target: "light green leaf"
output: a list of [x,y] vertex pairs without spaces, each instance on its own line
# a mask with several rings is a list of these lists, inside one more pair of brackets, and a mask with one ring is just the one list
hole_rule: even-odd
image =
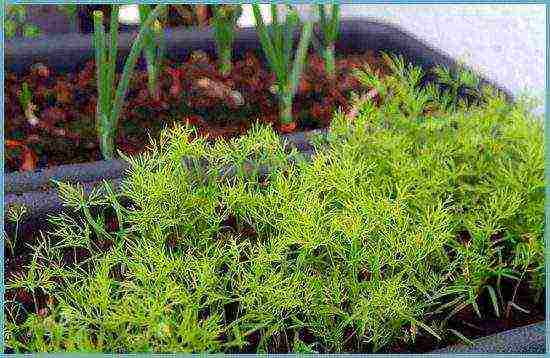
[[5,19],[4,26],[4,33],[7,39],[14,37],[16,34],[17,25],[16,25],[15,21],[14,21],[10,19]]
[[23,36],[29,38],[35,38],[40,36],[41,35],[41,31],[39,27],[33,24],[25,24],[23,27]]

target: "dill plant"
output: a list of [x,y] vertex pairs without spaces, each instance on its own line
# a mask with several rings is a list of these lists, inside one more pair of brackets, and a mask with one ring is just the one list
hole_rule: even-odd
[[[376,351],[397,341],[413,343],[420,331],[438,340],[453,334],[466,342],[469,338],[448,326],[448,320],[465,307],[477,308],[478,299],[484,295],[493,305],[494,314],[503,316],[507,309],[524,309],[501,289],[504,282],[515,284],[520,280],[539,281],[543,265],[544,183],[542,124],[519,104],[509,104],[499,94],[486,89],[478,105],[455,111],[443,108],[436,114],[422,110],[444,94],[433,89],[431,102],[427,102],[403,78],[418,78],[419,70],[398,64],[392,78],[378,83],[385,91],[379,108],[368,100],[357,103],[360,115],[350,122],[343,113],[336,113],[328,134],[315,140],[316,154],[309,160],[290,162],[285,145],[271,128],[257,127],[243,137],[209,144],[202,138],[191,141],[193,130],[179,126],[164,132],[145,154],[127,159],[131,167],[118,195],[107,186],[85,195],[82,188],[61,184],[60,193],[67,206],[80,218],[58,217],[48,239],[65,243],[40,256],[42,271],[31,264],[28,280],[8,281],[8,288],[25,287],[31,291],[43,286],[57,303],[46,315],[22,314],[6,324],[7,345],[18,351],[56,351],[62,349],[83,351],[230,352],[245,350],[254,335],[257,352],[273,351],[356,352]],[[58,259],[65,249],[78,245],[89,248],[89,259],[70,265],[57,265]],[[103,230],[109,211],[118,213],[119,227],[114,231]],[[218,174],[230,164],[238,169],[225,178]],[[259,176],[253,169],[268,164],[271,172]],[[300,332],[308,332],[315,340],[307,344],[300,339]],[[113,245],[101,250],[99,242],[107,237]],[[57,285],[48,284],[53,276],[62,277]],[[412,103],[417,95],[421,104]]]
[[17,205],[13,206],[10,206],[7,210],[6,220],[16,225],[15,226],[13,237],[11,239],[5,232],[4,235],[5,239],[9,246],[12,256],[15,256],[15,250],[17,245],[18,237],[19,226],[23,219],[27,213],[27,207],[24,205]]
[[[25,38],[39,38],[42,34],[42,30],[36,25],[28,21],[28,5],[22,4],[14,4],[8,5],[6,4],[4,8],[6,16],[3,26],[5,35],[7,39],[11,39],[17,36],[22,36]],[[75,4],[66,4],[64,5],[55,5],[56,9],[64,14],[70,20],[75,22],[77,7]]]

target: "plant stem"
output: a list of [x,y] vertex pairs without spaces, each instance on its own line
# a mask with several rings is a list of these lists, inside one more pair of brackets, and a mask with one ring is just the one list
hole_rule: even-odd
[[213,19],[212,23],[214,31],[214,35],[219,63],[219,71],[224,78],[230,74],[232,67],[232,50],[235,33],[235,27],[241,12],[241,8],[238,6],[214,5],[213,8]]
[[12,249],[12,256],[16,257],[15,256],[15,249],[17,244],[18,234],[19,224],[19,220],[17,220],[16,223],[15,231],[14,236],[13,243],[10,245]]
[[31,291],[34,305],[35,311],[35,313],[39,314],[38,313],[38,303],[36,297],[36,295],[34,291],[34,287]]
[[108,92],[107,96],[110,100],[112,97],[112,92],[114,88],[116,68],[116,63],[118,51],[118,28],[119,24],[118,20],[119,14],[119,5],[113,5],[111,8],[110,36],[110,40],[111,40],[108,57],[109,58],[108,79],[107,77],[108,85]]
[[[96,125],[98,133],[98,137],[102,154],[106,158],[112,158],[114,153],[114,139],[112,138],[112,124],[109,119],[108,115],[111,109],[111,91],[114,83],[109,81],[114,78],[109,75],[114,72],[112,64],[108,57],[106,46],[106,39],[103,21],[104,17],[102,11],[94,11],[93,15],[94,23],[94,33],[93,37],[96,54],[95,53],[96,60],[98,95],[96,114]],[[111,28],[111,33],[114,31]],[[111,53],[114,51],[111,48]]]
[[95,49],[96,69],[96,74],[98,90],[98,100],[97,104],[98,108],[98,113],[102,113],[106,110],[105,106],[107,102],[105,100],[106,91],[104,86],[106,80],[105,71],[106,67],[105,31],[103,24],[103,13],[99,11],[93,11],[94,30],[93,39]]
[[334,78],[336,74],[335,65],[335,53],[334,44],[332,44],[324,47],[323,52],[323,56],[325,64],[325,71],[327,74],[329,78]]
[[290,90],[292,97],[296,93],[300,79],[305,63],[307,55],[307,51],[309,46],[312,32],[312,23],[308,21],[303,24],[300,41],[299,42],[297,52],[295,56],[291,74],[290,79]]
[[337,38],[339,30],[340,14],[340,8],[338,4],[333,4],[330,19],[327,15],[325,9],[325,5],[321,4],[318,6],[320,18],[320,23],[323,34],[323,46],[321,51],[325,64],[325,72],[329,78],[334,78],[336,75],[335,60],[335,52],[334,50],[335,42]]
[[[148,73],[148,88],[150,96],[156,100],[158,100],[160,95],[158,84],[158,78],[159,74],[158,67],[159,58],[157,58],[157,48],[156,44],[154,40],[153,33],[150,29],[146,29],[146,33],[144,39],[144,53],[146,60],[147,69]],[[144,22],[151,13],[151,8],[147,5],[139,5],[139,13],[141,22]]]
[[220,64],[220,72],[223,77],[227,77],[230,73],[232,68],[232,47],[230,46],[221,46],[218,52]]
[[167,5],[157,5],[157,6],[142,25],[140,31],[133,44],[129,55],[126,61],[120,81],[117,89],[111,116],[114,120],[118,120],[123,102],[125,96],[128,88],[130,77],[135,67],[138,58],[144,46],[144,38],[146,34],[145,30],[150,28],[153,23],[161,14],[165,9]]
[[258,35],[269,64],[276,76],[278,87],[277,91],[279,99],[280,119],[282,124],[287,125],[293,123],[292,114],[292,101],[298,87],[305,63],[312,32],[312,22],[306,21],[303,25],[300,39],[293,63],[291,65],[291,53],[293,41],[292,36],[295,26],[299,24],[299,18],[295,12],[289,13],[282,24],[279,21],[276,6],[272,5],[271,9],[273,22],[273,31],[269,31],[264,22],[258,4],[253,4],[253,11],[257,26]]
[[[117,37],[118,27],[117,23],[111,23],[111,46],[108,58],[105,44],[106,42],[103,24],[103,14],[99,11],[94,12],[94,45],[96,48],[96,54],[98,93],[97,113],[96,114],[100,146],[101,152],[105,159],[110,159],[114,158],[116,133],[119,117],[129,84],[130,78],[136,65],[138,57],[142,51],[145,44],[145,39],[150,33],[150,28],[153,23],[162,13],[166,9],[166,5],[158,5],[149,15],[147,19],[142,23],[139,33],[133,44],[129,55],[125,63],[121,78],[113,98],[113,92],[117,52]],[[118,6],[115,6],[115,12],[118,12]]]
[[105,159],[110,160],[114,158],[115,154],[115,149],[116,145],[115,140],[116,129],[114,128],[113,123],[106,114],[99,112],[98,115],[99,117],[98,122],[100,123],[99,128],[99,141],[100,149],[102,154]]
[[280,120],[282,124],[289,124],[293,122],[292,110],[293,100],[293,95],[288,91],[286,91],[279,96],[279,104]]

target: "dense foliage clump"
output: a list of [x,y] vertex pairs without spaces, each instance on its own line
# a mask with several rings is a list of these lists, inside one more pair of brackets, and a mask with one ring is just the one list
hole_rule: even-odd
[[[327,135],[315,138],[316,155],[310,160],[288,150],[270,128],[258,127],[242,138],[208,144],[204,139],[191,140],[191,130],[179,126],[166,132],[147,154],[129,160],[131,168],[120,195],[106,187],[85,197],[80,189],[62,184],[60,189],[67,205],[82,215],[57,217],[55,229],[38,248],[27,276],[10,281],[7,288],[31,287],[50,296],[49,310],[25,315],[13,308],[7,316],[6,343],[15,350],[36,351],[79,350],[113,352],[153,351],[158,352],[247,351],[320,351],[327,352],[376,350],[399,341],[412,342],[419,334],[441,339],[450,334],[446,327],[447,319],[468,306],[481,315],[503,315],[510,302],[522,309],[502,287],[528,283],[534,297],[543,290],[543,231],[544,219],[543,134],[541,121],[530,116],[520,104],[510,104],[488,88],[479,93],[477,104],[456,102],[437,86],[420,87],[421,70],[397,63],[395,74],[382,83],[366,71],[362,79],[376,86],[378,105],[364,99],[357,102],[357,115],[352,119],[338,112]],[[65,264],[63,253],[77,248],[87,251],[86,259],[70,265]],[[483,296],[492,303],[493,312],[480,312],[478,301]],[[115,228],[107,226],[108,217],[117,217]],[[263,165],[271,168],[267,174],[256,170]]]

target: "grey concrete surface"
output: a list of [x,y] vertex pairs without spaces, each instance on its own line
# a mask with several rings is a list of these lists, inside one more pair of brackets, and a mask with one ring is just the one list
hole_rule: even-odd
[[[354,18],[361,17],[379,20],[397,25],[453,57],[462,60],[468,65],[488,78],[510,90],[516,96],[528,94],[543,102],[545,86],[546,30],[546,9],[544,4],[407,4],[348,4],[341,7],[342,18]],[[296,5],[303,18],[315,18],[315,13],[310,5]],[[545,103],[541,102],[535,113],[543,113]]]
[[545,343],[545,322],[530,325],[510,330],[486,337],[475,340],[473,347],[461,344],[434,351],[430,353],[447,354],[451,354],[468,353],[472,354],[486,353],[497,353],[530,354],[538,354],[545,353],[546,344]]

